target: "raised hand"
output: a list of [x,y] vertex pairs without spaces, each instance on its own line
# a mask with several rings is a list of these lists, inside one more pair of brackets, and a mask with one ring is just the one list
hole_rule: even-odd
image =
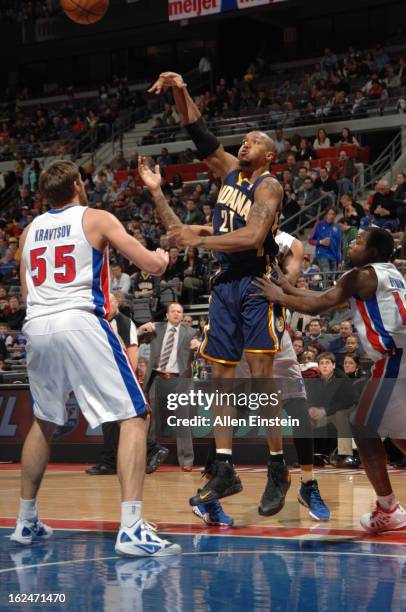
[[148,93],[154,93],[158,95],[169,87],[177,87],[181,89],[187,86],[184,82],[182,77],[180,74],[173,72],[162,72],[159,76],[153,85],[148,89]]
[[139,157],[138,168],[139,174],[142,180],[148,189],[152,192],[156,191],[160,189],[161,183],[162,178],[160,172],[160,166],[157,164],[154,171],[146,164],[146,159]]

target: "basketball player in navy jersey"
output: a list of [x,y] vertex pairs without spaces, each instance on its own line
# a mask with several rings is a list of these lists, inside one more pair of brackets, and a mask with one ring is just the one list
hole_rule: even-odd
[[406,449],[405,395],[406,391],[406,282],[402,275],[390,261],[394,250],[394,240],[390,233],[380,228],[370,228],[357,236],[350,246],[348,253],[350,261],[354,268],[342,276],[335,286],[323,292],[298,289],[276,268],[275,284],[268,278],[258,278],[253,283],[261,290],[257,295],[261,300],[264,296],[273,304],[284,304],[289,308],[313,315],[332,309],[346,301],[350,302],[353,322],[366,353],[374,363],[370,378],[364,388],[358,405],[351,419],[354,437],[368,478],[377,496],[376,507],[373,512],[364,514],[360,521],[363,528],[374,533],[406,528],[406,512],[393,492],[387,469],[387,458],[382,439],[388,436],[404,453]]
[[[269,165],[275,157],[274,143],[265,133],[258,131],[249,132],[244,138],[237,157],[226,152],[215,136],[207,128],[180,75],[173,73],[163,73],[149,91],[160,93],[164,87],[172,87],[176,109],[186,130],[196,146],[200,156],[223,182],[215,208],[212,226],[184,226],[167,204],[160,187],[160,176],[158,166],[153,173],[141,162],[140,174],[153,196],[158,212],[172,239],[181,247],[200,247],[213,250],[221,267],[212,284],[208,323],[200,349],[201,356],[212,362],[214,379],[232,379],[244,350],[252,378],[266,379],[271,377],[274,354],[278,351],[285,326],[283,310],[270,307],[266,301],[257,303],[251,297],[253,290],[252,281],[257,273],[264,274],[279,251],[274,238],[277,226],[283,194],[282,185],[269,173]],[[201,503],[209,503],[241,491],[242,484],[234,469],[232,461],[232,427],[222,427],[215,430],[216,456],[210,470],[210,481],[189,501],[193,507]],[[284,497],[289,486],[289,473],[286,467],[274,473],[270,464],[267,480],[279,480],[278,494]]]

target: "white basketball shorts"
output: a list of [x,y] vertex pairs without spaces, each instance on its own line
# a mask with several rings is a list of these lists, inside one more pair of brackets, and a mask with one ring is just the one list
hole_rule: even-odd
[[69,394],[73,391],[77,401],[89,425],[93,428],[104,422],[122,420],[137,416],[144,416],[149,410],[147,401],[132,369],[124,348],[107,321],[87,312],[78,310],[70,310],[54,315],[32,319],[24,325],[23,330],[27,337],[27,366],[35,417],[63,426],[67,418],[65,406]]

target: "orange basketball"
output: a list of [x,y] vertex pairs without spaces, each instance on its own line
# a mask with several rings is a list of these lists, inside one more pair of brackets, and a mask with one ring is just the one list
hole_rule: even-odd
[[86,25],[98,22],[106,13],[109,5],[109,0],[61,0],[61,6],[65,14],[73,21],[79,24]]

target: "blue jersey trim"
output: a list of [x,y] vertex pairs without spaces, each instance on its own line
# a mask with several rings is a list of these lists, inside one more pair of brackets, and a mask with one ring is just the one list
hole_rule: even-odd
[[117,337],[111,329],[107,321],[103,319],[99,319],[101,326],[105,332],[109,343],[113,353],[114,358],[123,380],[134,408],[135,415],[140,416],[147,412],[147,406],[143,395],[135,378],[135,375],[129,365],[123,349]]
[[74,206],[73,204],[70,205],[64,208],[58,209],[51,209],[47,211],[48,213],[53,214],[59,214],[64,212],[67,210],[68,210]]
[[92,290],[93,300],[95,307],[95,314],[103,317],[105,314],[105,298],[102,290],[101,283],[101,270],[102,272],[104,258],[103,253],[92,247],[92,263],[93,273]]

